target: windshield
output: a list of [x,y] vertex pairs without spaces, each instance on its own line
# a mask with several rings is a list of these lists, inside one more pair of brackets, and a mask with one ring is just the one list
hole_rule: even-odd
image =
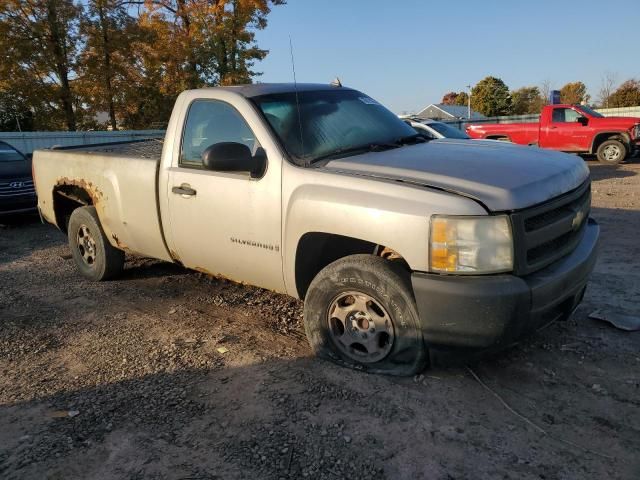
[[0,143],[0,162],[22,161],[26,159],[17,151],[7,144]]
[[438,122],[433,122],[425,125],[435,130],[446,138],[463,139],[470,139],[470,137],[464,132],[456,128],[446,124]]
[[408,125],[376,101],[357,91],[337,88],[333,90],[306,91],[297,93],[291,92],[258,96],[253,99],[260,109],[290,155],[305,164],[309,164],[315,159],[323,158],[331,155],[342,156],[357,153],[356,148],[361,146],[396,142],[402,138],[415,136],[415,131]]
[[579,110],[593,117],[604,118],[604,116],[587,106],[582,105],[575,107]]

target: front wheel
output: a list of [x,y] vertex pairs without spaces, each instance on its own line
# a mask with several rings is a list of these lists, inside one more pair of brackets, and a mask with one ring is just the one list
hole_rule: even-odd
[[95,207],[91,206],[76,208],[71,214],[68,225],[68,239],[71,252],[77,267],[81,274],[91,280],[98,281],[116,277],[123,270],[124,262],[124,252],[113,247],[108,241],[100,224]]
[[371,255],[352,255],[336,261],[326,267],[315,277],[308,290],[304,308],[304,320],[307,337],[316,355],[344,366],[376,373],[395,375],[413,375],[423,370],[428,360],[427,350],[423,342],[417,309],[413,296],[409,272],[399,264]]
[[623,161],[627,154],[627,150],[624,144],[617,140],[607,140],[600,145],[597,150],[597,157],[599,162],[607,164],[617,164]]

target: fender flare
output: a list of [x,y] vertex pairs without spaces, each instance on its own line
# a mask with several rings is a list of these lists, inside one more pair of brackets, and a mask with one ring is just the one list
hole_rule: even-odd
[[[589,153],[595,154],[600,143],[610,137],[617,136],[623,137],[623,142],[627,147],[628,151],[631,144],[631,139],[629,133],[625,131],[621,131],[611,131],[599,132],[595,134],[592,140]],[[605,137],[601,142],[599,140]]]

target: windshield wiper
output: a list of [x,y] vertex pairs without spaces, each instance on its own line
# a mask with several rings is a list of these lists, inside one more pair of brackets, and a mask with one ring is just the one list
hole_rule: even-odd
[[409,135],[401,137],[395,140],[395,143],[402,145],[406,145],[420,143],[424,143],[428,141],[428,137],[427,137],[421,133],[417,133],[415,134]]
[[420,133],[404,136],[397,138],[390,142],[385,142],[371,143],[345,148],[338,149],[311,159],[308,162],[309,165],[325,159],[338,158],[341,156],[347,156],[359,153],[382,151],[397,148],[408,145],[427,142],[428,140],[424,135]]
[[344,148],[340,148],[322,155],[320,155],[309,160],[308,163],[310,165],[319,161],[327,159],[338,158],[342,156],[347,156],[359,153],[372,152],[377,152],[400,147],[403,144],[396,142],[392,143],[372,143]]

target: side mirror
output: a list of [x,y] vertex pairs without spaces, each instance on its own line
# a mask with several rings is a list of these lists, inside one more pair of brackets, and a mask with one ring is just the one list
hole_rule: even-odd
[[237,172],[249,172],[253,178],[261,177],[266,167],[266,153],[263,148],[258,148],[255,155],[252,155],[251,150],[245,144],[234,142],[221,142],[208,146],[202,153],[202,162],[205,169],[214,171]]
[[580,125],[586,126],[588,123],[588,118],[583,116],[579,116],[576,118],[576,122],[582,124]]

